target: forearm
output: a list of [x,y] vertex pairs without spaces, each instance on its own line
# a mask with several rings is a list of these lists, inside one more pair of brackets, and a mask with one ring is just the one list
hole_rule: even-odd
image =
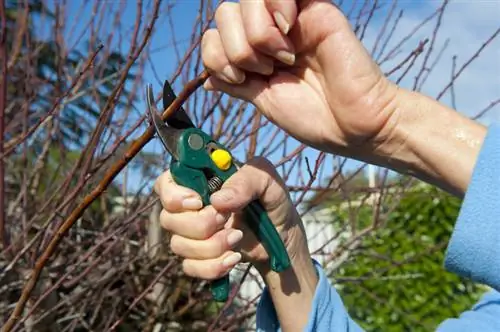
[[386,142],[376,150],[375,163],[402,173],[409,174],[459,196],[463,196],[467,188],[483,141],[486,134],[486,128],[438,102],[419,93],[406,90],[400,88],[393,104],[393,114],[390,121],[387,125],[388,136]]
[[290,254],[291,262],[291,268],[286,271],[281,273],[277,273],[271,270],[266,266],[256,266],[264,280],[275,309],[277,317],[280,323],[282,331],[303,331],[310,317],[314,296],[318,281],[318,277],[308,250],[305,235],[299,231],[295,240],[303,243],[295,243],[294,247],[299,251]]
[[[361,332],[362,330],[358,324],[352,320],[344,305],[340,296],[332,285],[327,275],[320,265],[312,260],[306,246],[297,251],[291,249],[290,255],[293,267],[285,273],[278,274],[266,269],[258,268],[266,283],[266,288],[257,308],[257,331],[278,331],[293,332],[297,331],[312,332],[340,331]],[[301,241],[306,242],[305,237],[300,237]]]
[[[467,189],[486,133],[486,128],[451,109],[421,94],[400,89],[390,106],[393,115],[385,130],[386,136],[383,143],[371,151],[366,147],[358,148],[352,157],[392,169],[401,173],[410,174],[425,181],[436,185],[461,197]],[[283,274],[275,273],[264,267],[257,267],[263,277],[282,331],[302,331],[306,327],[322,324],[324,330],[357,330],[361,330],[349,317],[338,295],[332,287],[328,288],[329,294],[315,300],[319,280],[304,240],[302,245],[296,245],[295,248],[306,248],[292,257],[292,268]],[[329,302],[319,309],[316,307],[320,301]],[[267,308],[260,311],[266,312]]]

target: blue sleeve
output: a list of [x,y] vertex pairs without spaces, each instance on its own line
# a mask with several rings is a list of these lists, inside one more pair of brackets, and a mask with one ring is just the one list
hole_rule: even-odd
[[[500,125],[495,124],[490,126],[476,163],[470,184],[466,193],[447,251],[445,261],[445,268],[451,272],[479,283],[482,283],[492,288],[475,306],[458,317],[448,319],[441,323],[436,331],[441,332],[484,331],[482,332],[500,331]],[[314,296],[312,309],[306,331],[326,332],[333,331],[344,332],[363,331],[349,316],[338,293],[330,284],[320,265],[315,261],[315,266],[319,276],[319,282]],[[257,331],[262,332],[281,331],[280,326],[271,298],[266,287],[257,308],[256,319]]]
[[437,332],[473,332],[477,331],[484,332],[496,332],[500,331],[500,293],[495,290],[492,290],[484,295],[479,302],[470,309],[462,313],[459,317],[447,319],[437,328]]
[[[326,275],[318,262],[313,261],[319,278],[313,301],[312,308],[307,326],[304,331],[317,332],[328,332],[335,331],[342,332],[347,331],[352,332],[363,331],[349,316],[338,293],[336,292],[335,288],[331,286]],[[274,307],[268,290],[265,288],[257,308],[256,321],[257,332],[281,331]]]
[[448,246],[445,262],[445,266],[447,270],[461,276],[489,286],[500,292],[500,124],[490,126],[477,159],[470,183],[461,206],[461,210]]
[[466,192],[456,224],[448,246],[445,261],[445,268],[449,271],[478,283],[484,284],[492,289],[470,310],[463,313],[459,318],[446,320],[441,325],[438,331],[500,331],[500,173],[500,124],[493,124],[489,128],[476,163],[469,186]]

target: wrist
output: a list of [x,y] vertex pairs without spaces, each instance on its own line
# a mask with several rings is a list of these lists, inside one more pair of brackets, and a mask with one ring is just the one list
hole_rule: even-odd
[[383,131],[383,142],[374,149],[371,162],[418,178],[460,196],[466,191],[477,157],[486,133],[485,127],[438,102],[420,93],[398,88],[398,92],[392,105],[391,117]]
[[261,275],[266,285],[271,298],[283,331],[294,330],[302,330],[307,324],[319,278],[308,249],[305,235],[301,226],[296,224],[296,228],[288,231],[295,234],[290,234],[287,244],[287,250],[289,253],[291,263],[291,267],[285,271],[278,273],[271,270],[267,265],[259,264],[255,266]]

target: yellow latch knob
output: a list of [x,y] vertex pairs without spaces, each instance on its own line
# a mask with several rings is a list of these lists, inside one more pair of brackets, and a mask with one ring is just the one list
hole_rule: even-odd
[[219,169],[224,170],[226,170],[230,168],[232,162],[232,158],[230,154],[226,150],[218,149],[214,151],[213,151],[211,155],[211,157],[213,161]]

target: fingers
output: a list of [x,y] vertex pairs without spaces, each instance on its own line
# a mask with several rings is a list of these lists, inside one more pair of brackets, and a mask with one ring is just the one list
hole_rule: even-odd
[[218,212],[211,206],[207,206],[198,211],[194,211],[170,212],[171,209],[169,203],[171,202],[167,202],[160,214],[160,223],[164,229],[174,234],[191,239],[198,240],[204,240],[209,238],[223,228],[228,219],[229,214],[223,214]]
[[294,1],[276,2],[261,0],[242,0],[240,4],[231,2],[224,2],[216,9],[215,20],[218,29],[210,29],[203,35],[201,49],[203,62],[208,71],[220,80],[230,84],[241,84],[245,79],[245,72],[263,75],[269,75],[273,73],[275,60],[277,60],[282,64],[291,65],[295,62],[294,47],[286,35],[296,18],[296,7]]
[[201,46],[203,57],[203,61],[205,66],[212,76],[214,75],[218,78],[228,83],[236,84],[241,83],[245,80],[245,73],[237,67],[230,63],[225,53],[225,52],[218,29],[210,29],[205,32],[202,39]]
[[160,223],[164,229],[172,233],[170,245],[173,252],[183,258],[183,271],[190,276],[211,280],[219,278],[228,273],[242,258],[241,254],[231,250],[243,239],[243,232],[237,229],[223,228],[230,214],[219,213],[211,206],[202,207],[202,203],[198,194],[190,189],[176,184],[169,171],[160,175],[154,186],[154,191],[159,195],[163,208],[160,214]]
[[186,187],[180,186],[176,184],[171,175],[170,171],[166,171],[159,176],[155,182],[153,189],[160,199],[163,207],[170,212],[180,212],[186,210],[196,210],[201,209],[202,205],[203,205],[200,197],[197,192]]
[[[241,15],[247,38],[249,43],[253,48],[278,60],[287,65],[293,65],[295,60],[294,49],[290,41],[286,36],[289,29],[289,24],[284,25],[285,30],[282,30],[273,18],[273,16],[266,6],[264,0],[252,0],[248,1],[241,1]],[[281,14],[277,13],[278,21],[283,25],[283,18]]]
[[221,91],[230,95],[236,98],[242,99],[250,102],[257,106],[262,108],[263,102],[265,101],[268,84],[267,82],[260,78],[246,74],[245,82],[242,84],[231,84],[222,79],[212,76],[207,79],[204,84],[204,88],[209,91],[214,90]]
[[272,59],[265,55],[255,51],[249,43],[246,34],[239,4],[230,2],[224,2],[218,8],[215,15],[215,20],[226,56],[230,62],[238,67],[248,71],[258,73],[264,75],[270,75],[273,71],[273,63]]
[[287,35],[290,30],[293,26],[297,17],[297,11],[296,0],[264,0],[266,8],[272,15],[276,24],[283,34]]
[[212,280],[217,279],[227,274],[236,264],[240,262],[242,257],[240,253],[234,252],[229,251],[222,256],[217,258],[211,259],[200,260],[192,259],[185,259],[183,262],[183,267],[184,273],[192,277],[205,279],[208,280]]
[[254,200],[259,199],[263,204],[265,209],[271,212],[280,206],[284,206],[288,196],[281,179],[271,163],[263,158],[256,158],[246,164],[233,175],[225,182],[220,190],[211,195],[211,203],[213,207],[219,211],[226,212],[238,212]]
[[287,217],[291,204],[283,182],[270,162],[263,158],[257,158],[248,162],[224,183],[221,190],[213,194],[211,198],[212,204],[202,208],[201,200],[196,192],[176,184],[168,171],[162,174],[155,183],[154,190],[160,197],[163,207],[160,216],[160,225],[172,234],[170,244],[172,251],[177,255],[183,258],[183,271],[189,276],[202,278],[208,280],[216,279],[227,274],[234,266],[242,260],[242,254],[265,259],[263,255],[257,256],[256,252],[263,249],[256,245],[257,241],[246,226],[242,222],[240,215],[241,210],[251,202],[257,199],[261,201],[275,225],[282,225]]
[[172,251],[177,255],[190,259],[212,259],[217,258],[223,255],[228,251],[232,250],[237,243],[243,238],[243,231],[236,229],[222,229],[207,239],[205,240],[194,240],[175,234],[171,237],[170,244]]

